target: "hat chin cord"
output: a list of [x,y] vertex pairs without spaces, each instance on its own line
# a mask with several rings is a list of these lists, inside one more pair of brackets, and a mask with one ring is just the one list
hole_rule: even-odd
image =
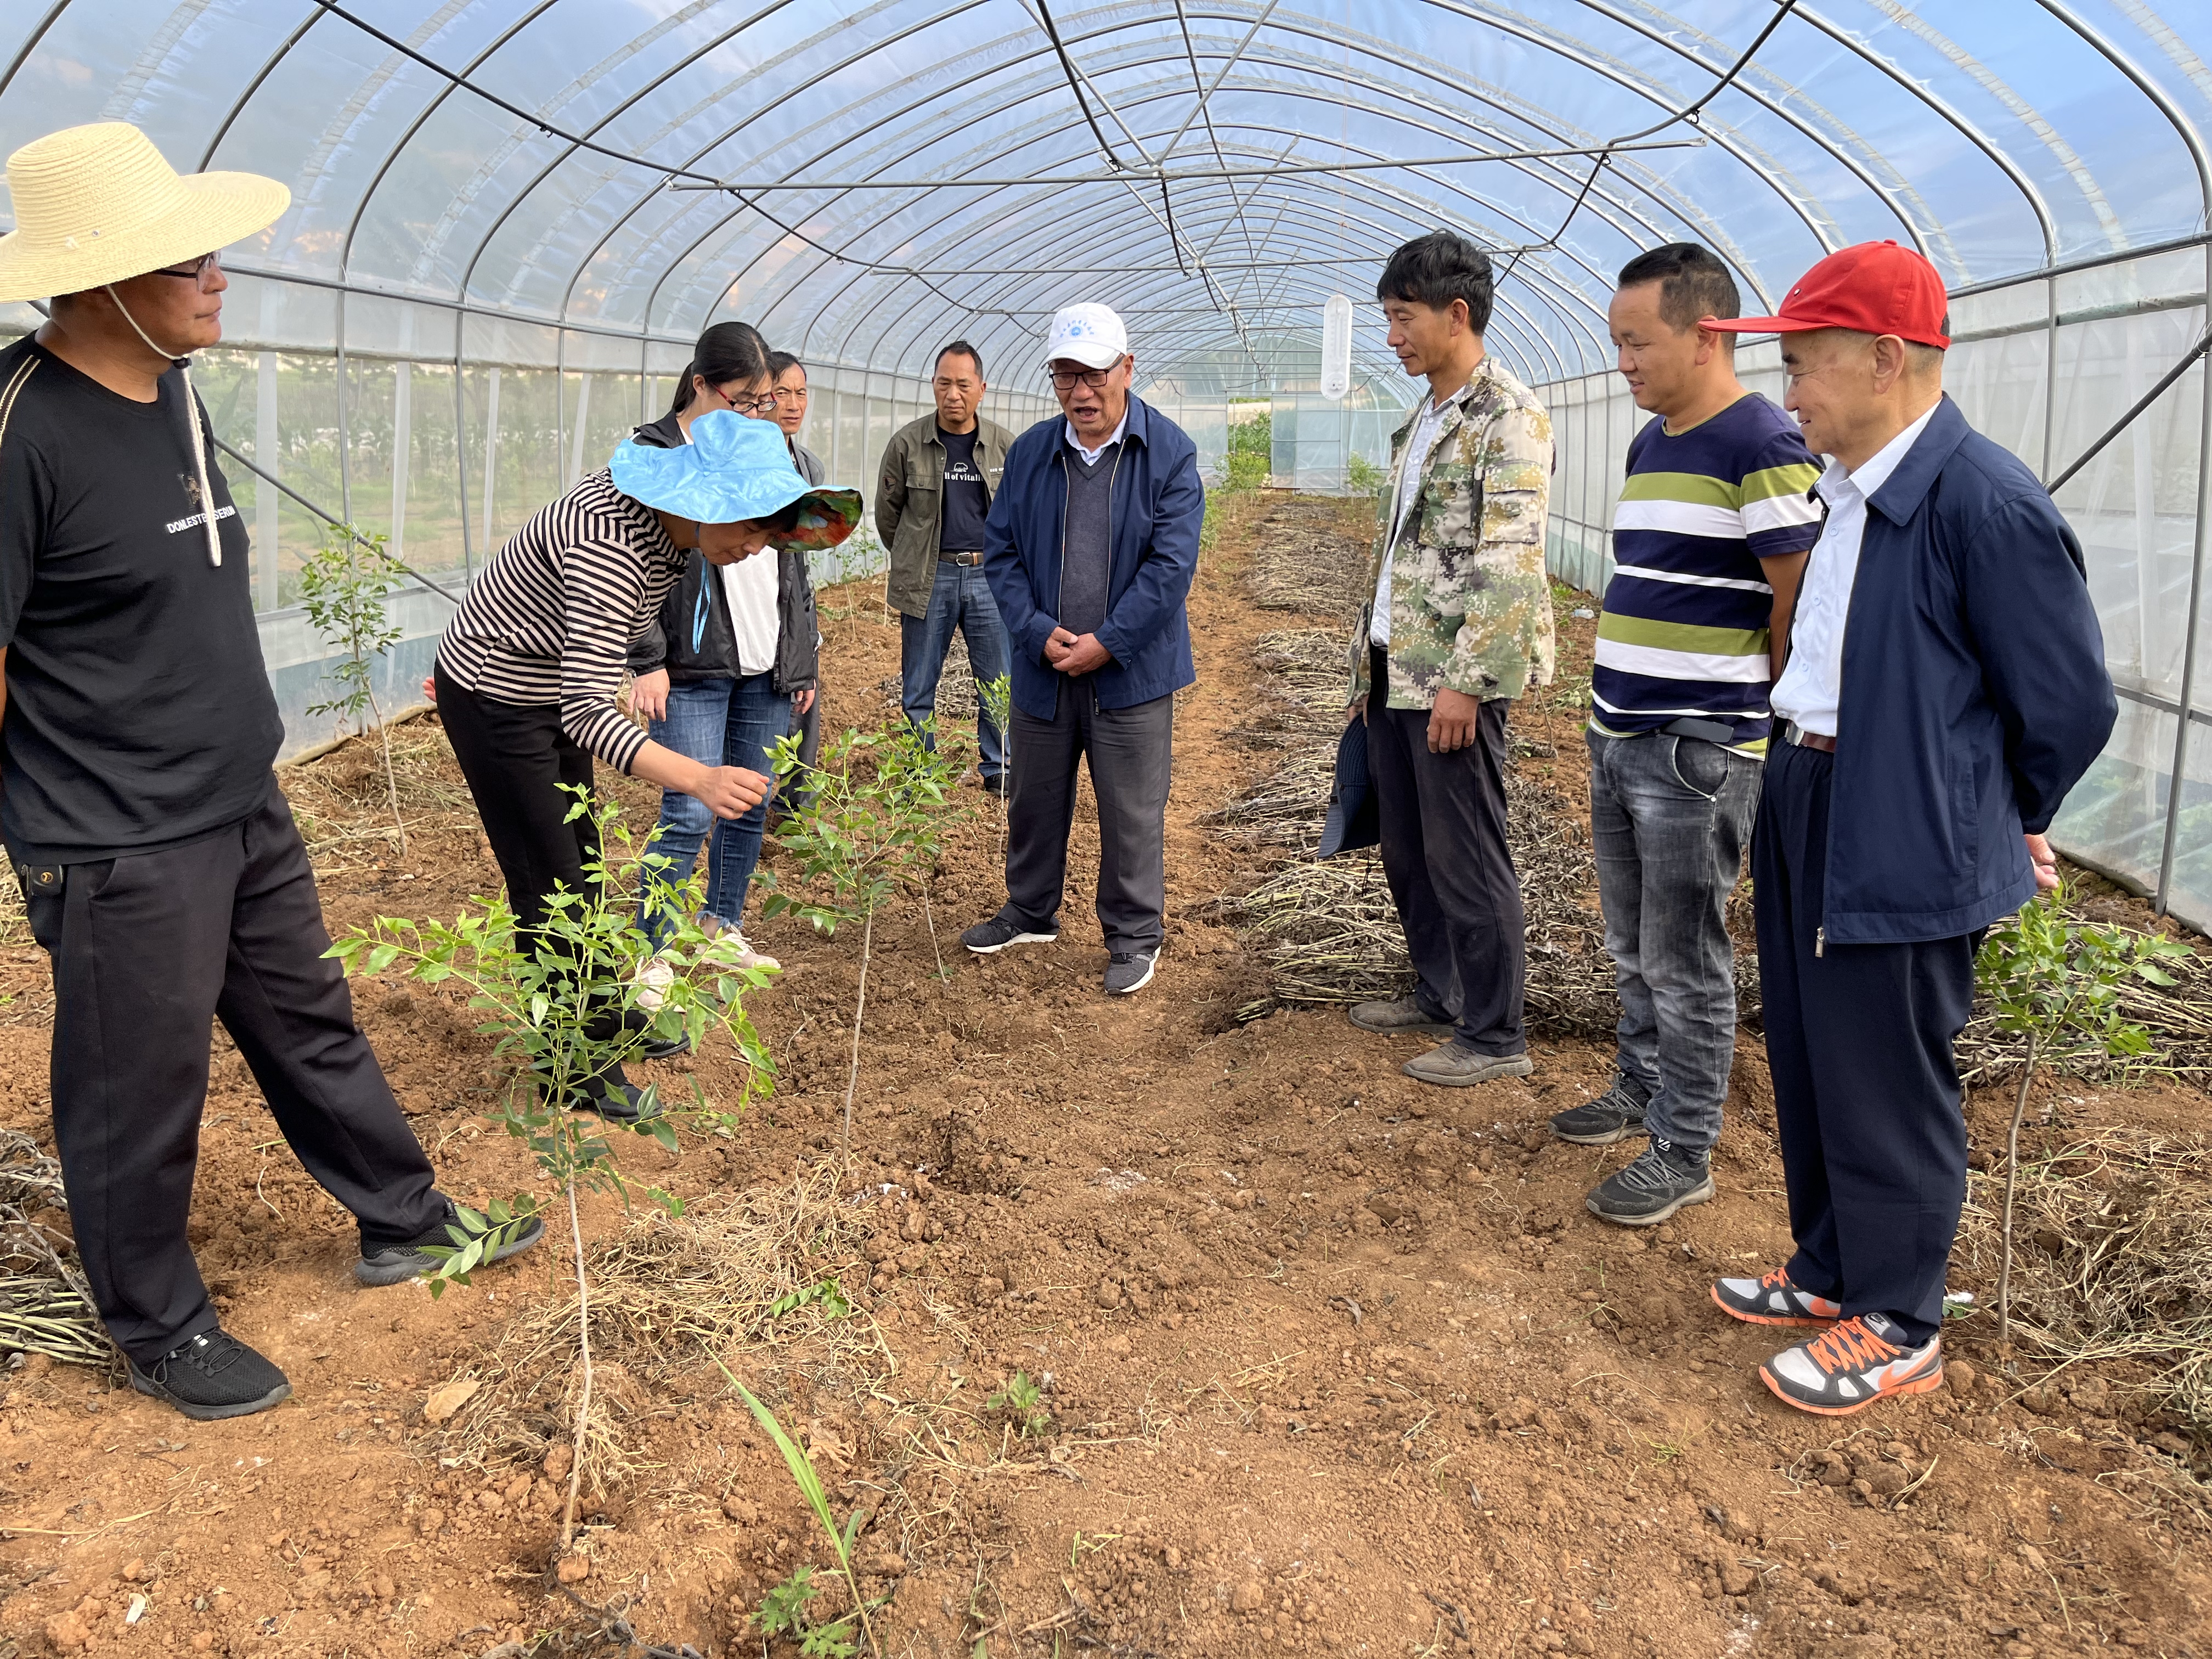
[[190,358],[174,357],[153,341],[125,307],[111,283],[103,287],[117,310],[150,350],[168,360],[179,371],[184,390],[187,424],[210,566],[221,567],[222,553],[216,507],[210,485],[204,438],[200,422],[200,405],[190,378]]

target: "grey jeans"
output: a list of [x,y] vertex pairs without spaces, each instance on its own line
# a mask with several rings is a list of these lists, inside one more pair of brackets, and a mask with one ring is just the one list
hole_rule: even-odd
[[1760,763],[1705,741],[1658,733],[1622,739],[1589,732],[1592,830],[1607,949],[1614,960],[1622,1012],[1617,1031],[1620,1070],[1650,1096],[1645,1123],[1650,1133],[1693,1154],[1707,1154],[1719,1137],[1734,1052],[1735,1014],[1731,944],[1724,922],[1725,902],[1736,884],[1757,804]]

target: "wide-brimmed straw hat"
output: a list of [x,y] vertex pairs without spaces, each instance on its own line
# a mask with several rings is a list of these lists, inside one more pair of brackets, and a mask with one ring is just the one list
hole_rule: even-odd
[[280,182],[250,173],[222,172],[180,177],[143,131],[126,123],[106,122],[66,129],[27,143],[9,157],[7,173],[16,228],[0,239],[0,301],[25,301],[88,290],[195,258],[264,229],[285,212],[291,192]]
[[610,472],[617,489],[647,505],[702,524],[773,520],[776,545],[820,550],[841,544],[857,526],[863,506],[859,491],[813,487],[797,471],[781,428],[773,422],[750,419],[724,409],[702,415],[690,424],[689,444],[664,448],[626,441],[610,458]]

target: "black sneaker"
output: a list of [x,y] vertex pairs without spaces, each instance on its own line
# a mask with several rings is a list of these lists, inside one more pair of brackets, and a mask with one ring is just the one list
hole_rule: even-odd
[[1642,1133],[1650,1098],[1640,1087],[1623,1074],[1616,1074],[1612,1087],[1601,1097],[1553,1115],[1549,1121],[1553,1134],[1562,1140],[1581,1145],[1608,1145]]
[[[368,1285],[389,1285],[435,1273],[445,1259],[428,1253],[425,1245],[458,1249],[468,1241],[456,1218],[450,1218],[409,1243],[384,1247],[373,1252],[364,1249],[354,1269],[356,1279]],[[501,1241],[487,1248],[482,1258],[483,1266],[501,1261],[533,1246],[544,1234],[544,1224],[538,1217],[532,1215],[514,1219],[494,1229]]]
[[193,1420],[211,1421],[250,1415],[273,1407],[291,1395],[290,1382],[275,1364],[243,1342],[218,1328],[187,1340],[145,1370],[134,1358],[128,1361],[130,1379],[136,1391],[164,1401]]
[[694,1046],[690,1034],[687,1031],[672,1037],[649,1036],[636,1051],[636,1057],[647,1060],[656,1060],[677,1057],[690,1053]]
[[1025,944],[1057,942],[1057,932],[1030,932],[998,915],[969,928],[961,937],[961,943],[973,953],[982,955],[994,954],[1012,945]]
[[1104,991],[1110,995],[1123,995],[1134,993],[1150,983],[1154,975],[1158,951],[1150,952],[1115,951],[1111,953],[1103,979]]
[[1684,1152],[1656,1136],[1648,1149],[1587,1194],[1586,1205],[1590,1212],[1608,1222],[1626,1226],[1650,1226],[1663,1222],[1686,1206],[1710,1201],[1716,1194],[1708,1158]]
[[665,1110],[656,1092],[625,1081],[613,1084],[604,1079],[592,1079],[581,1086],[567,1103],[569,1110],[594,1113],[611,1122],[635,1124],[663,1115]]

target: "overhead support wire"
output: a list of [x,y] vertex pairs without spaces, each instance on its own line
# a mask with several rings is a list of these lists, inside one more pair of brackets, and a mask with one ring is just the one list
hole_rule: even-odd
[[1733,84],[1796,5],[1798,0],[1778,0],[1778,9],[1741,53],[1706,92],[1692,102],[1644,129],[1595,147],[1590,172],[1556,230],[1546,240],[1531,247],[1516,250],[1498,283],[1511,276],[1524,253],[1556,248],[1580,211],[1596,180],[1615,154],[1637,147],[1671,125],[1686,121],[1695,126],[1703,110]]
[[1115,153],[1092,112],[1083,91],[1080,76],[1060,38],[1046,0],[1034,0],[1036,12],[1068,82],[1070,91],[1109,164],[1119,170],[1126,166]]
[[1171,184],[1467,165],[1535,160],[1567,159],[1648,151],[1706,148],[1710,141],[1701,137],[1652,142],[1611,141],[1605,144],[1464,152],[1448,155],[1275,165],[1265,167],[1186,167],[1170,172],[1161,166],[1127,167],[1116,173],[1039,173],[998,178],[813,179],[746,181],[700,180],[697,174],[684,173],[667,185],[671,191],[718,191],[746,195],[777,191],[1001,188],[1046,185],[1116,184],[1158,179]]

